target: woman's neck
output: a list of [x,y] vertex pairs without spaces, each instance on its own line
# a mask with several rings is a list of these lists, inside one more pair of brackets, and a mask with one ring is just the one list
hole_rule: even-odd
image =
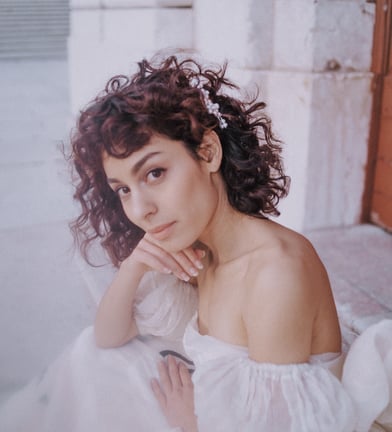
[[217,208],[214,215],[200,239],[203,244],[206,245],[211,253],[211,265],[217,267],[241,256],[248,251],[249,247],[246,234],[248,231],[247,227],[249,223],[253,218],[234,209],[226,199],[218,202]]

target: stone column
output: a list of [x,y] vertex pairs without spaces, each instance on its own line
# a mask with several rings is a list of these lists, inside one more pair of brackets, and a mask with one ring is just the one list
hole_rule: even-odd
[[362,1],[348,0],[247,0],[240,2],[233,0],[194,0],[195,20],[195,46],[204,55],[215,60],[228,59],[232,66],[230,75],[244,86],[256,81],[261,91],[261,98],[267,102],[277,136],[286,142],[284,156],[288,174],[292,177],[291,193],[281,204],[282,215],[279,221],[298,230],[355,224],[359,222],[364,187],[371,102],[371,78],[370,70],[372,38],[374,21],[374,6]]
[[[311,2],[306,0],[291,1],[277,0],[275,12],[275,70],[282,71],[283,75],[275,77],[276,95],[271,100],[282,98],[282,78],[287,74],[295,77],[298,85],[307,96],[306,103],[299,98],[289,101],[292,105],[286,114],[291,120],[290,128],[281,128],[288,143],[288,165],[296,162],[296,148],[302,148],[307,157],[302,172],[293,164],[293,174],[298,173],[303,179],[298,189],[293,176],[294,200],[288,202],[292,208],[299,193],[304,206],[303,220],[299,222],[303,229],[359,224],[364,187],[371,105],[371,78],[370,70],[374,14],[374,6],[361,1],[344,0]],[[302,142],[303,137],[296,132],[296,127],[306,127],[307,139]],[[297,107],[302,107],[304,125],[297,121]],[[306,19],[302,16],[305,10],[312,11]],[[301,55],[301,47],[305,47],[305,56]],[[304,29],[298,40],[299,29]]]

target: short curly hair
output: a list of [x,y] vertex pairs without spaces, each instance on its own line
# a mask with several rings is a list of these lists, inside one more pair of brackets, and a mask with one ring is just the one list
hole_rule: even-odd
[[[277,207],[280,198],[287,194],[290,179],[284,174],[281,156],[281,142],[272,135],[270,118],[264,113],[265,103],[256,101],[244,102],[222,91],[225,87],[231,95],[237,87],[225,77],[226,64],[216,69],[204,68],[195,60],[190,58],[181,61],[175,56],[171,56],[156,63],[145,60],[138,63],[138,71],[131,77],[120,75],[109,80],[104,91],[95,98],[80,114],[76,128],[71,138],[71,163],[76,172],[74,198],[81,204],[81,214],[69,225],[84,257],[88,261],[88,250],[93,241],[99,239],[114,265],[118,266],[132,251],[145,233],[129,221],[124,212],[119,198],[108,185],[103,167],[102,156],[106,153],[117,158],[125,158],[148,143],[153,134],[160,134],[174,140],[180,140],[194,157],[198,158],[197,150],[206,131],[215,131],[222,143],[223,155],[220,172],[225,183],[229,202],[232,207],[243,213],[260,218],[279,214]],[[217,117],[207,110],[200,89],[191,82],[194,77],[208,93],[212,102],[219,104],[219,110],[228,127],[221,128]]]

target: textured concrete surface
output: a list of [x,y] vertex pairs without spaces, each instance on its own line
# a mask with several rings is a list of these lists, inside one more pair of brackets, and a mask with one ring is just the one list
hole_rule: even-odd
[[313,243],[325,265],[329,274],[342,326],[346,332],[345,336],[349,342],[371,324],[385,318],[392,318],[392,235],[373,225],[360,225],[352,227],[322,230],[310,232],[307,236]]

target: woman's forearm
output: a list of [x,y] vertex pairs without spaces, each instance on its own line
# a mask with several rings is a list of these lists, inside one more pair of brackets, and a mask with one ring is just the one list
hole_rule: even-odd
[[129,257],[121,265],[113,281],[102,298],[97,311],[94,328],[95,332],[95,337],[97,345],[102,348],[113,348],[123,345],[139,333],[138,332],[132,312],[135,295],[136,291],[141,279],[145,272],[144,266],[137,262],[131,261]]

